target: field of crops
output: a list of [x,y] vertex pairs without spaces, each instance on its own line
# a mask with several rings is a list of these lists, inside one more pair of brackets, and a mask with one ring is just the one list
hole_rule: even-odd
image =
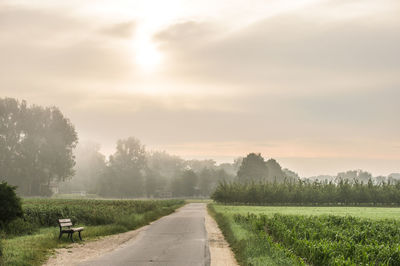
[[307,206],[303,207],[299,206],[298,207],[292,206],[243,206],[221,205],[215,205],[215,207],[218,211],[228,215],[240,214],[245,215],[249,213],[256,214],[270,215],[271,216],[277,213],[281,214],[296,215],[323,215],[352,216],[361,218],[365,218],[377,220],[386,219],[400,219],[400,208],[390,207],[315,207]]
[[95,200],[65,199],[31,199],[23,201],[24,219],[32,223],[42,226],[57,226],[57,220],[61,217],[68,217],[72,219],[73,223],[79,223],[89,225],[99,225],[115,223],[122,217],[126,217],[133,214],[138,215],[152,212],[161,211],[179,203],[183,204],[183,201],[171,200],[164,200],[160,201],[150,200]]
[[218,217],[218,221],[242,265],[288,265],[293,264],[332,265],[400,265],[400,208],[361,208],[353,207],[349,208],[337,207],[267,207],[227,206],[215,204],[209,207]]
[[85,227],[83,234],[84,241],[89,239],[95,237],[124,232],[135,229],[148,223],[160,217],[171,213],[177,208],[184,204],[184,200],[94,200],[72,199],[23,199],[23,205],[24,217],[16,220],[7,225],[0,234],[4,235],[6,239],[3,242],[3,255],[4,263],[8,265],[40,265],[49,253],[50,249],[70,243],[65,236],[60,242],[58,239],[58,231],[57,220],[61,218],[71,218],[74,224]]

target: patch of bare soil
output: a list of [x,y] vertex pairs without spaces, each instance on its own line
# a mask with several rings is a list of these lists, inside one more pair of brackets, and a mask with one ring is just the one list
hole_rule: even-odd
[[66,248],[56,249],[55,254],[51,256],[45,264],[42,265],[46,266],[70,266],[77,265],[83,262],[100,256],[107,252],[109,252],[121,247],[127,242],[135,238],[141,231],[145,230],[149,226],[145,226],[136,230],[114,235],[106,236],[96,240],[90,241],[83,243],[74,243],[70,245]]
[[211,266],[237,266],[239,265],[236,260],[233,253],[225,239],[217,224],[213,218],[207,212],[205,219],[206,230],[207,230],[209,246],[211,259]]

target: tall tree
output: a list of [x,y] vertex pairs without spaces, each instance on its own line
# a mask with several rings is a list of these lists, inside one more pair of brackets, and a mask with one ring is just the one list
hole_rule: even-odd
[[257,153],[250,153],[244,158],[243,159],[239,169],[237,173],[238,178],[240,182],[259,181],[265,181],[268,177],[268,169],[264,160],[260,153],[256,154]]
[[183,173],[181,178],[182,182],[182,188],[183,196],[194,196],[196,193],[198,189],[197,186],[198,177],[196,173],[192,170],[185,170]]
[[198,183],[198,177],[196,173],[192,170],[191,169],[187,169],[182,172],[181,176],[174,178],[171,183],[171,190],[173,195],[176,196],[195,196],[198,192],[197,181]]
[[202,196],[206,196],[210,195],[212,191],[211,191],[214,187],[215,182],[216,184],[216,175],[215,170],[211,169],[205,167],[200,171],[198,176],[199,180],[199,189]]
[[268,177],[269,181],[275,182],[283,182],[285,178],[285,173],[283,172],[281,167],[278,162],[274,159],[269,159],[266,163],[266,165],[268,169]]
[[106,171],[102,181],[102,187],[100,191],[102,195],[107,196],[130,197],[138,197],[144,195],[144,179],[147,165],[146,160],[146,155],[144,146],[141,144],[139,140],[133,137],[116,141],[117,145],[116,152],[110,157],[108,169]]
[[185,166],[185,161],[181,158],[177,156],[168,154],[165,151],[161,152],[154,151],[147,154],[147,163],[148,167],[153,171],[157,172],[159,176],[169,180],[176,176],[180,175],[180,173],[184,170]]
[[25,101],[20,102],[14,99],[6,98],[0,100],[0,149],[1,153],[0,162],[0,171],[5,176],[1,177],[11,184],[17,185],[19,192],[25,195],[48,195],[52,193],[49,188],[52,181],[62,181],[72,176],[74,172],[73,167],[75,163],[74,157],[72,152],[77,143],[78,139],[74,127],[67,118],[64,117],[60,110],[56,107],[27,106]]

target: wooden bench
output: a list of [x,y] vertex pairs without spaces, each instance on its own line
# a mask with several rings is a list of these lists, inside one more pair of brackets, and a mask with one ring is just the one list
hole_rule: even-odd
[[73,237],[73,233],[78,231],[80,240],[82,240],[81,235],[81,233],[84,229],[84,227],[72,228],[73,223],[72,225],[71,219],[59,219],[58,222],[60,230],[59,240],[60,239],[61,239],[63,233],[67,233],[68,234],[68,238],[70,238],[72,242],[74,242]]

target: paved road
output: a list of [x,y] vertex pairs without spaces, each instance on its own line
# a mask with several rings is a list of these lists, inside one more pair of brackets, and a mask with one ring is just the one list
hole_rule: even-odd
[[206,205],[202,203],[191,203],[178,210],[177,212],[162,218],[150,225],[135,238],[122,247],[112,252],[105,254],[95,260],[80,264],[83,266],[106,265],[134,265],[171,266],[210,265],[210,261],[209,248],[207,242],[207,233],[205,227],[205,223]]

